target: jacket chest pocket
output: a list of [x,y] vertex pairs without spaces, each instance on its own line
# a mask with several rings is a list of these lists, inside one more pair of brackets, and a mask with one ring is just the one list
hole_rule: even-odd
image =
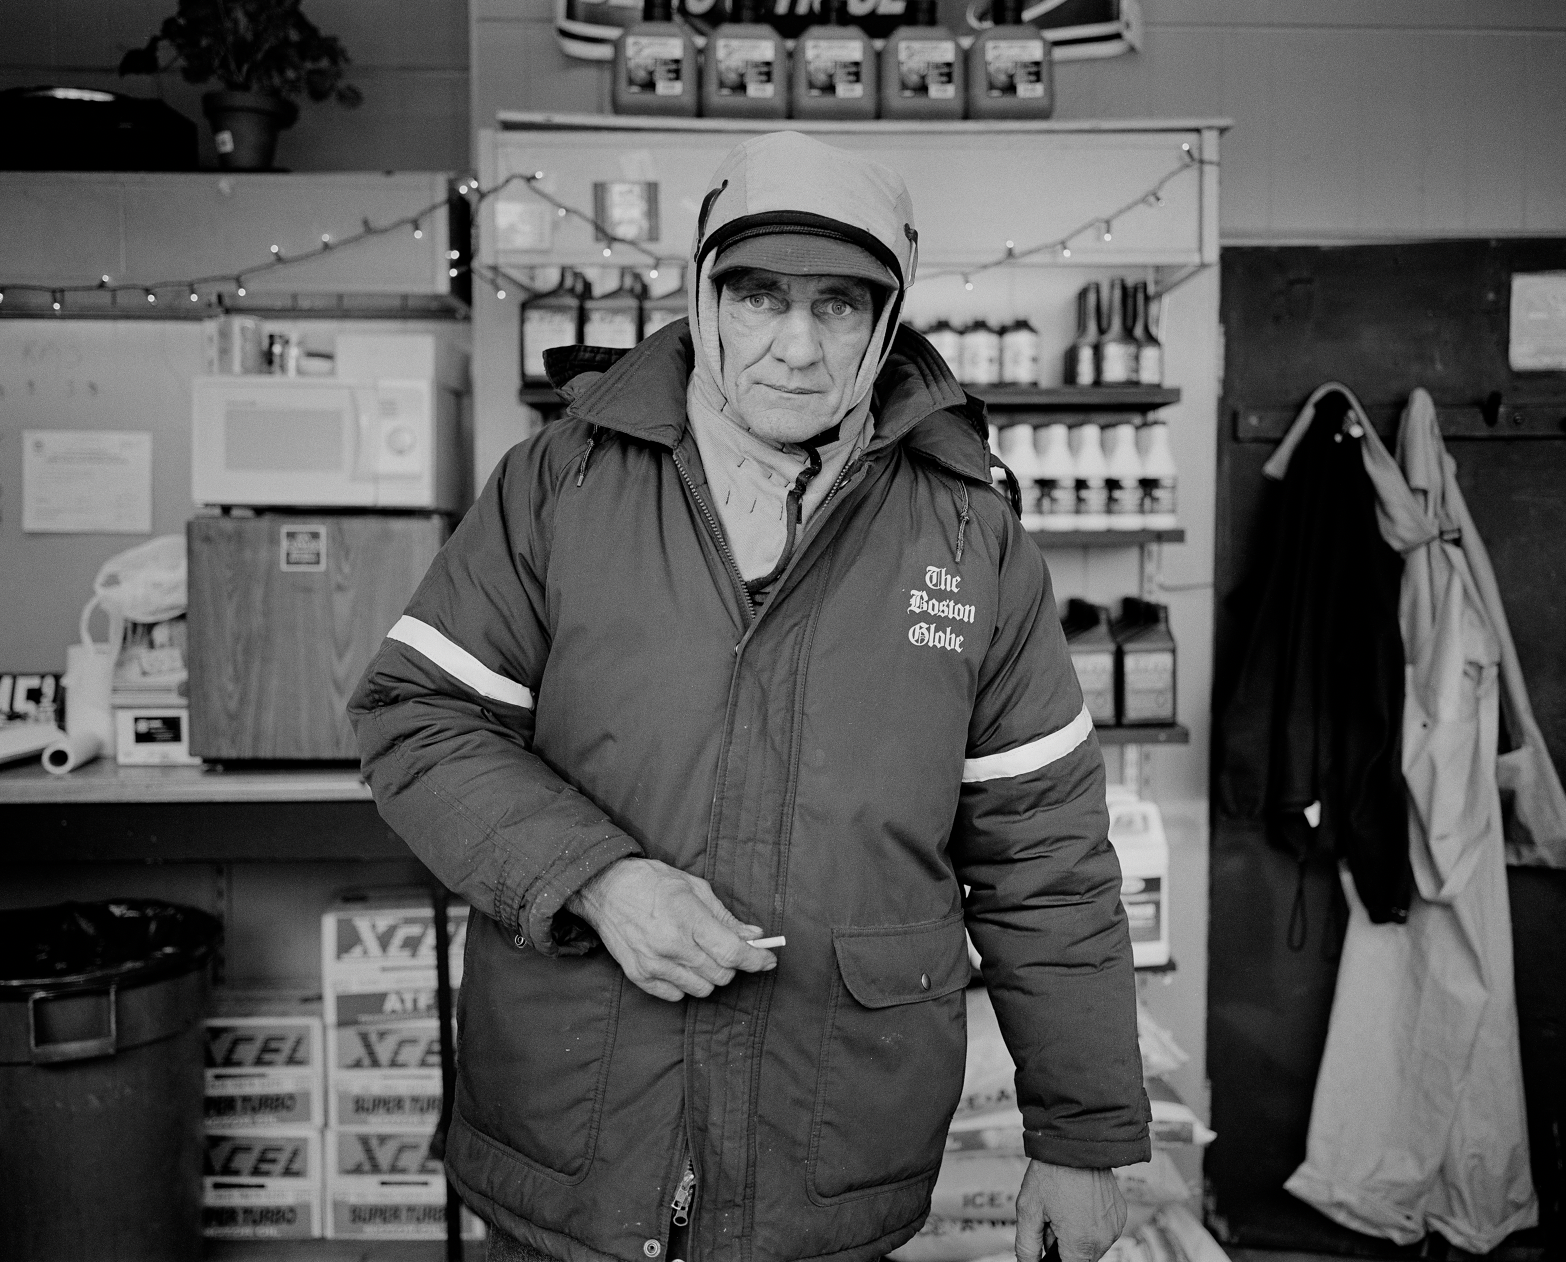
[[939,920],[913,925],[833,930],[837,968],[820,1057],[807,1174],[811,1198],[820,1204],[888,1191],[899,1185],[933,1178],[941,1162],[946,1131],[962,1089],[966,1043],[964,990],[970,974],[961,912]]

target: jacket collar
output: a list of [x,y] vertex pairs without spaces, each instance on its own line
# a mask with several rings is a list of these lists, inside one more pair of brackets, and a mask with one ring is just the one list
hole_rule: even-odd
[[[686,388],[695,355],[687,320],[676,321],[624,353],[589,347],[575,347],[546,353],[551,381],[569,400],[566,416],[671,448],[678,446],[686,431]],[[983,403],[964,392],[929,342],[908,326],[900,326],[888,361],[875,383],[877,421],[868,456],[906,439],[907,446],[957,474],[988,485],[987,423]]]

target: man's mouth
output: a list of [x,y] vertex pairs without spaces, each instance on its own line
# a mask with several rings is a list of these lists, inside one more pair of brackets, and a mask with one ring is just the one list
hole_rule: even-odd
[[767,388],[780,393],[799,396],[818,394],[820,391],[808,388],[773,385],[768,383],[761,383]]

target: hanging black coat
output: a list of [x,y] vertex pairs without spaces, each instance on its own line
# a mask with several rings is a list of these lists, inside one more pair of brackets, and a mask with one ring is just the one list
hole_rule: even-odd
[[[1265,821],[1269,838],[1296,857],[1302,870],[1311,855],[1325,851],[1347,862],[1360,898],[1375,923],[1404,921],[1412,892],[1407,835],[1407,808],[1400,760],[1405,666],[1397,611],[1402,560],[1383,540],[1377,526],[1375,492],[1363,464],[1359,441],[1342,430],[1348,400],[1334,392],[1323,398],[1280,486],[1271,489],[1270,538],[1263,551],[1263,569],[1249,580],[1255,612],[1234,689],[1222,708],[1219,723],[1218,804],[1230,817]],[[1302,903],[1297,898],[1290,945],[1303,941]]]

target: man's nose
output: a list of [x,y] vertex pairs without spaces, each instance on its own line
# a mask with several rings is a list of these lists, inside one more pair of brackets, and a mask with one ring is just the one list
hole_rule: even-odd
[[772,343],[772,354],[792,370],[803,370],[812,366],[822,358],[822,347],[814,315],[808,308],[795,307],[784,315]]

